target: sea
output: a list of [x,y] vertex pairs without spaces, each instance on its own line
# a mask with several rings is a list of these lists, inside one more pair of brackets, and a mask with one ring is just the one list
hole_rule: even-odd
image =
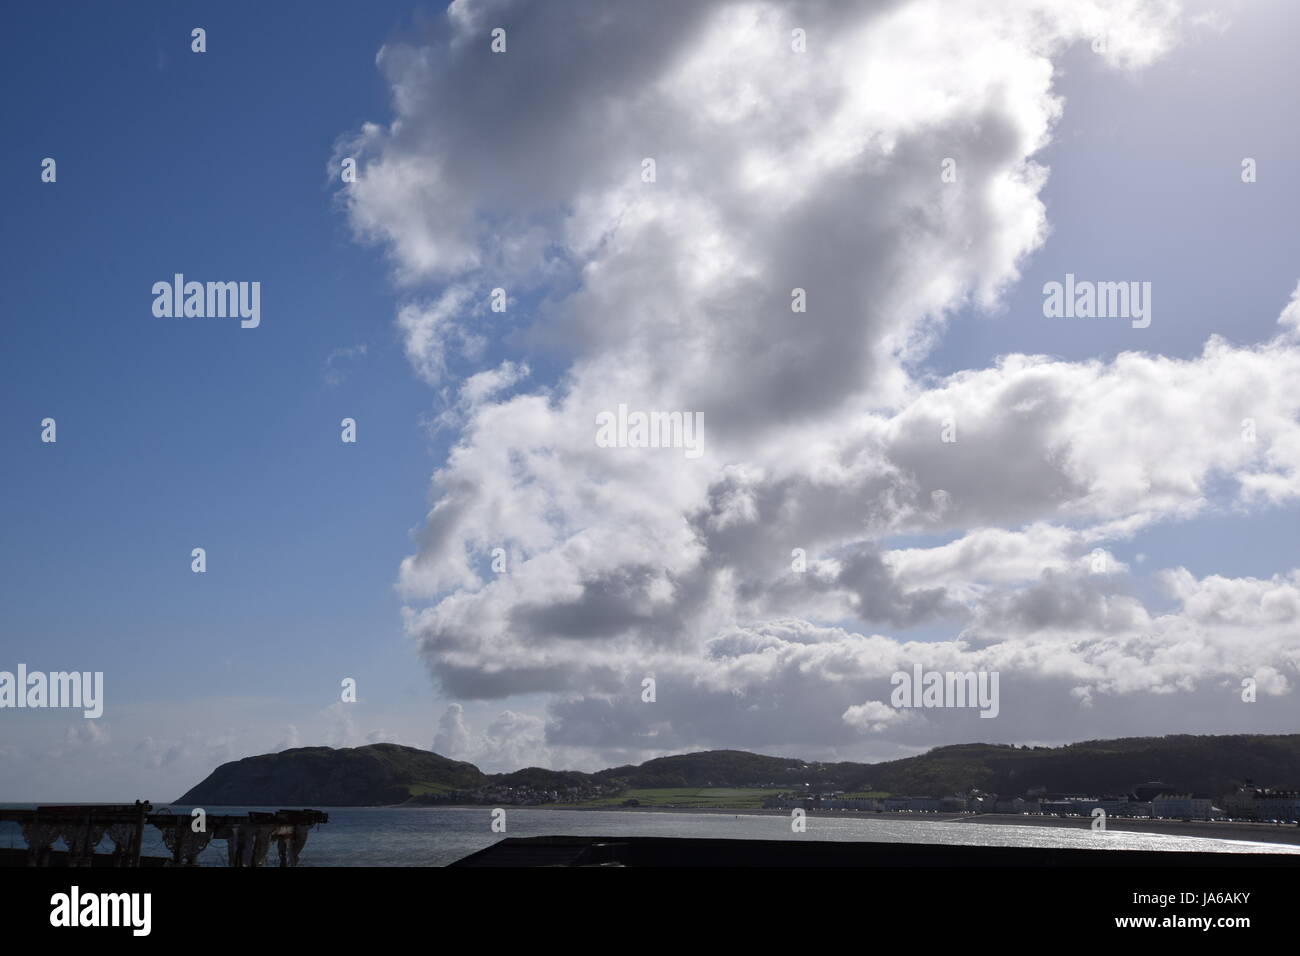
[[[1202,837],[1051,827],[976,823],[962,820],[911,820],[873,815],[811,815],[806,818],[806,833],[793,833],[789,816],[732,812],[559,810],[546,808],[506,807],[506,834],[492,831],[492,808],[399,807],[395,808],[324,808],[330,821],[311,832],[299,865],[318,867],[382,866],[387,867],[444,866],[499,841],[503,836],[590,835],[611,837],[640,836],[921,843],[984,846],[1022,846],[1067,848],[1300,854],[1300,846]],[[226,866],[224,841],[213,841],[200,857],[199,865]],[[16,823],[0,823],[0,847],[25,847]],[[146,827],[144,855],[169,856],[156,828]],[[207,807],[208,814],[238,813],[277,807]],[[155,806],[155,813],[167,810],[188,815],[191,808],[183,805]],[[109,852],[113,845],[105,838],[98,851]],[[35,804],[5,804],[14,808],[34,808]],[[266,864],[275,865],[274,848]]]

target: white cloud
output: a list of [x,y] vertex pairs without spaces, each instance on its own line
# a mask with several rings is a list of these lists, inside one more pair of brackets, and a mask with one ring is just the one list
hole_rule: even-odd
[[551,766],[552,762],[546,746],[544,721],[538,717],[509,710],[501,711],[482,734],[474,734],[466,721],[462,705],[453,702],[444,711],[434,743],[434,751],[444,756],[471,762],[486,772],[508,772],[527,766]]
[[369,348],[365,343],[349,347],[338,347],[331,350],[324,361],[322,375],[327,385],[338,386],[346,379],[349,371],[348,363],[358,360],[366,355]]
[[895,708],[880,701],[868,701],[850,707],[843,713],[842,719],[845,723],[868,732],[878,733],[909,719],[915,719],[910,711]]
[[[451,415],[459,437],[435,479],[436,500],[401,571],[410,630],[447,695],[467,699],[551,694],[545,725],[512,712],[479,739],[449,710],[438,739],[491,760],[533,762],[527,753],[651,753],[686,746],[853,747],[863,731],[908,747],[961,732],[959,713],[904,720],[879,710],[893,669],[998,669],[1003,675],[1003,735],[1078,737],[1082,700],[1125,700],[1088,716],[1093,728],[1121,718],[1179,729],[1180,714],[1153,707],[1155,698],[1205,698],[1241,675],[1293,673],[1297,662],[1274,615],[1290,614],[1288,584],[1257,598],[1251,586],[1172,577],[1179,611],[1150,612],[1109,548],[1157,521],[1182,519],[1212,507],[1212,487],[1226,479],[1239,507],[1289,500],[1300,486],[1300,358],[1290,306],[1277,339],[1251,348],[1214,338],[1188,360],[1126,351],[1107,363],[1014,354],[936,382],[917,368],[955,310],[972,301],[991,308],[1047,234],[1039,154],[1060,114],[1053,57],[1104,34],[1106,58],[1123,69],[1146,66],[1175,43],[1174,4],[1142,2],[913,3],[699,3],[608,7],[589,18],[549,5],[455,3],[442,33],[381,51],[397,116],[387,126],[366,125],[351,143],[364,168],[343,199],[357,234],[385,244],[404,288],[441,287],[432,307],[405,307],[398,317],[415,370],[432,383],[448,380],[448,341],[491,338],[494,366],[466,380]],[[703,457],[594,445],[595,416],[619,406],[704,413]],[[1258,627],[1230,643],[1198,616],[1207,593],[1227,589],[1229,609]],[[481,308],[488,289],[502,286],[521,313],[507,325]],[[922,642],[870,633],[873,628],[945,627],[949,640]],[[536,382],[521,371],[534,352],[558,356],[564,371]],[[485,30],[509,12],[509,53],[488,54]],[[902,534],[957,535],[934,547],[888,544]],[[499,546],[509,553],[508,573],[492,573],[487,558]],[[640,680],[657,678],[659,702],[641,704]],[[790,51],[792,27],[808,31],[808,53]],[[791,312],[793,288],[807,290],[808,312]],[[643,157],[656,159],[656,182],[639,178]],[[940,181],[944,158],[956,159],[957,182]],[[1106,574],[1090,573],[1096,548],[1107,552]],[[807,571],[791,569],[792,549],[807,551]],[[1258,440],[1242,441],[1243,419],[1254,419]],[[1212,698],[1222,719],[1236,698]],[[959,440],[939,440],[950,417]]]

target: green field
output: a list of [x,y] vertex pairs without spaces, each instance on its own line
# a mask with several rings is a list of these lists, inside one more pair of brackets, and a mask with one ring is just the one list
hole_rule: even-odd
[[457,789],[456,787],[446,784],[427,782],[419,782],[406,785],[411,796],[420,796],[432,793],[445,793],[453,791]]
[[761,807],[764,797],[782,792],[778,789],[739,788],[667,788],[663,789],[630,789],[616,796],[602,798],[571,805],[586,807],[618,807],[630,799],[636,799],[641,807],[671,807],[737,809],[755,809]]

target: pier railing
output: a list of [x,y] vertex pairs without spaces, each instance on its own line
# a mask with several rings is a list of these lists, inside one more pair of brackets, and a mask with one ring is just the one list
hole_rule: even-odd
[[[264,866],[271,844],[277,845],[279,866],[297,866],[311,829],[328,822],[328,814],[314,809],[284,809],[273,812],[250,812],[246,814],[205,814],[199,818],[167,811],[156,813],[146,800],[130,805],[93,805],[43,806],[28,810],[0,809],[0,821],[17,822],[27,845],[25,865],[39,867],[62,865],[76,867],[89,866],[196,865],[198,857],[213,839],[224,841],[229,866]],[[145,826],[157,828],[171,857],[142,857]],[[95,854],[96,849],[106,835],[115,847],[110,854]],[[52,848],[61,837],[68,850],[60,854]]]

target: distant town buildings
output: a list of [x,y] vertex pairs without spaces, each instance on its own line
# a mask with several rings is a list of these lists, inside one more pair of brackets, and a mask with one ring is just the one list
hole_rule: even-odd
[[1233,818],[1288,822],[1300,821],[1300,791],[1258,789],[1250,786],[1245,786],[1238,789],[1223,799],[1225,814]]
[[1189,794],[1161,794],[1152,799],[1151,806],[1151,816],[1159,818],[1175,818],[1199,820],[1207,820],[1223,814],[1217,811],[1210,799],[1196,798]]
[[1097,796],[1051,793],[1041,787],[1034,787],[1021,796],[1008,797],[976,790],[938,798],[926,795],[899,795],[875,796],[840,792],[788,791],[764,799],[764,807],[911,813],[978,813],[1031,814],[1090,817],[1096,807],[1104,810],[1108,817],[1149,818],[1203,821],[1221,819],[1290,823],[1300,822],[1300,791],[1259,789],[1247,785],[1219,798],[1178,791],[1176,787],[1156,780],[1135,786],[1129,794]]

